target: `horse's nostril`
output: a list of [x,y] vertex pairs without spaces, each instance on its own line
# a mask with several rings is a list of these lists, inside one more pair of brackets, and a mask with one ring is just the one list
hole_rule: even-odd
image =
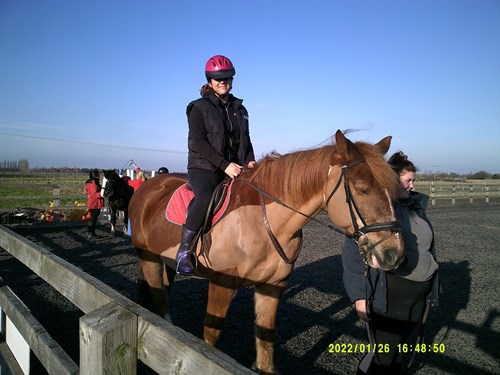
[[400,261],[397,249],[395,248],[386,248],[383,252],[376,254],[380,256],[378,256],[379,262],[381,267],[385,270],[390,270],[394,269],[398,265]]

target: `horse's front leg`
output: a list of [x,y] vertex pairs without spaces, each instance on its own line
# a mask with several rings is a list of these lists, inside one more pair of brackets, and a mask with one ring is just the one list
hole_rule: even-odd
[[117,219],[117,215],[118,211],[113,209],[110,205],[109,210],[110,222],[111,230],[110,228],[110,233],[113,237],[115,234],[115,228]]
[[166,276],[164,269],[164,265],[162,260],[159,256],[148,251],[136,248],[136,252],[139,260],[138,275],[138,281],[140,304],[144,307],[156,314],[167,320],[171,320],[168,314],[168,291],[165,278]]
[[235,296],[239,286],[240,280],[238,277],[232,274],[225,274],[217,273],[210,278],[209,288],[208,293],[207,312],[204,325],[204,339],[206,343],[213,346],[222,332],[223,327],[229,306]]
[[288,281],[284,281],[276,285],[262,284],[255,286],[255,322],[256,356],[255,369],[261,374],[275,374],[274,363],[274,348],[276,332],[276,319],[279,302],[287,285]]
[[124,235],[127,235],[128,233],[128,208],[125,208],[123,212],[124,212],[124,220],[123,218],[124,224],[123,231]]

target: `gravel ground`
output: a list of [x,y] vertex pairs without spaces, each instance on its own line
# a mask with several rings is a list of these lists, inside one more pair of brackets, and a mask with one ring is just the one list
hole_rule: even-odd
[[[442,206],[431,207],[428,212],[435,228],[438,255],[444,292],[437,310],[431,311],[426,329],[425,342],[443,344],[445,353],[418,353],[410,373],[419,375],[436,374],[500,374],[500,313],[498,280],[500,231],[500,205]],[[364,328],[354,312],[343,288],[340,252],[343,237],[315,223],[309,223],[304,230],[304,247],[279,309],[277,342],[275,355],[278,371],[282,374],[353,374],[361,353],[336,354],[329,351],[330,344],[367,343]],[[135,253],[127,238],[121,237],[110,238],[107,234],[107,227],[101,227],[97,233],[104,237],[98,240],[87,240],[85,227],[33,227],[11,227],[17,232],[104,282],[132,300],[137,301]],[[83,313],[4,251],[0,249],[0,276],[26,304],[41,323],[78,364],[78,319]],[[255,355],[253,336],[253,289],[241,289],[230,309],[225,330],[216,346],[244,365],[250,367]],[[173,323],[201,338],[207,292],[207,281],[181,277],[176,280],[171,297]],[[154,374],[150,370],[139,364],[138,374]],[[35,374],[44,373],[39,368]]]

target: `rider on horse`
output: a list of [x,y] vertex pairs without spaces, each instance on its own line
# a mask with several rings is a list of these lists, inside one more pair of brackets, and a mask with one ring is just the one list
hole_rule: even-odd
[[201,89],[202,98],[192,101],[187,107],[187,113],[189,128],[188,145],[189,149],[188,162],[188,176],[190,185],[195,195],[188,209],[186,223],[182,229],[182,240],[176,256],[177,272],[189,275],[194,274],[196,270],[191,261],[191,249],[193,241],[203,224],[212,194],[217,186],[228,176],[233,179],[240,174],[243,167],[253,168],[256,164],[252,145],[249,134],[248,113],[241,100],[230,94],[235,69],[231,61],[225,56],[218,55],[210,58],[206,64],[205,71],[207,82]]

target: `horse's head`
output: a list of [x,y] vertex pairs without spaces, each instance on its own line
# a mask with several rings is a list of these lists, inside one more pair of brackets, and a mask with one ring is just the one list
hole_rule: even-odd
[[119,177],[116,172],[117,171],[110,169],[112,170],[103,170],[103,174],[105,178],[106,182],[104,186],[104,197],[107,198],[113,195],[114,187],[114,182],[116,179],[116,177],[120,178]]
[[403,259],[404,251],[404,245],[400,225],[396,219],[393,207],[399,182],[397,175],[383,158],[390,146],[391,136],[386,137],[374,145],[362,142],[353,143],[339,130],[336,134],[336,151],[333,155],[329,173],[329,179],[325,193],[325,204],[331,220],[340,227],[346,229],[353,238],[359,245],[363,257],[370,266],[374,266],[374,256],[381,269],[390,270],[396,268]]
[[108,181],[111,180],[116,179],[114,178],[119,177],[115,170],[114,169],[110,169],[108,170],[103,170],[103,174],[104,176]]

